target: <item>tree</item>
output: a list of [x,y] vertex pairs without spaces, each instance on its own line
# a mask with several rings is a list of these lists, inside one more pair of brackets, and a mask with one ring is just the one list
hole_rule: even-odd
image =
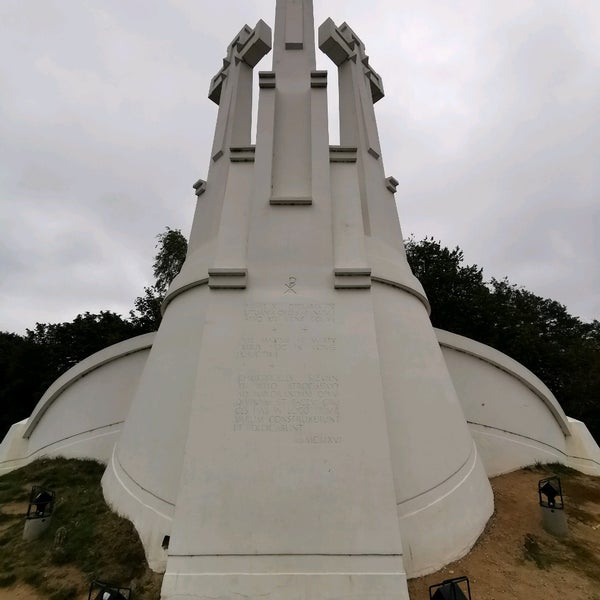
[[584,421],[596,439],[600,440],[600,322],[586,323],[568,313],[565,306],[553,300],[541,297],[521,287],[512,284],[506,279],[484,282],[482,268],[463,265],[464,257],[460,249],[449,250],[430,237],[418,242],[411,238],[406,245],[408,261],[415,275],[420,279],[432,306],[431,317],[434,326],[469,337],[500,350],[530,369],[551,389],[567,414]]
[[67,370],[88,356],[103,348],[133,336],[136,332],[134,326],[119,315],[108,311],[104,311],[98,314],[87,313],[78,315],[72,322],[52,324],[37,323],[33,329],[28,329],[25,336],[0,332],[0,438],[1,440],[11,424],[29,416],[37,403],[51,383]]
[[139,333],[155,331],[158,327],[162,318],[161,307],[170,284],[181,269],[187,253],[187,242],[180,230],[176,230],[166,227],[166,231],[157,235],[157,242],[155,246],[158,250],[153,265],[154,285],[144,288],[144,295],[136,298],[134,302],[134,310],[130,311],[130,321]]
[[159,294],[165,295],[170,284],[180,271],[185,260],[187,251],[187,240],[178,229],[172,229],[166,226],[166,231],[157,235],[158,242],[155,247],[159,249],[153,264],[153,274],[156,280],[154,287]]
[[71,322],[48,324],[37,323],[33,329],[28,329],[25,336],[0,331],[0,440],[3,438],[10,425],[28,416],[51,383],[63,373],[85,358],[101,349],[144,332],[156,330],[160,321],[160,307],[170,283],[182,266],[187,248],[187,243],[181,232],[167,227],[165,231],[157,236],[157,253],[153,266],[153,273],[156,281],[153,286],[145,288],[145,294],[135,300],[135,311],[131,311],[129,321],[110,311],[102,311],[98,314],[85,313],[79,315]]
[[453,250],[444,247],[432,238],[426,238],[418,242],[411,238],[406,243],[407,258],[413,272],[424,287],[431,305],[431,319],[434,326],[463,335],[476,338],[486,337],[489,326],[488,309],[490,292],[483,280],[483,270],[475,265],[463,266],[464,257],[463,252],[458,247]]

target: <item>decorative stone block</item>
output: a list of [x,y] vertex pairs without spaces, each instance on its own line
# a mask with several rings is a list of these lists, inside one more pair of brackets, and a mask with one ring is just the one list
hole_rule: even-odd
[[242,289],[246,288],[247,282],[247,277],[248,273],[246,268],[213,268],[208,270],[209,278],[208,286],[212,289]]

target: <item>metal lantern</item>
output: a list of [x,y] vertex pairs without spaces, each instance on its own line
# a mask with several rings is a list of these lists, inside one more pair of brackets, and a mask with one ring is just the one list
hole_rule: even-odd
[[132,597],[131,592],[131,588],[121,587],[120,586],[99,581],[92,581],[89,591],[88,600],[131,600]]
[[54,506],[55,500],[55,491],[45,489],[39,486],[33,486],[30,495],[23,535],[24,541],[31,541],[38,538],[49,527]]
[[564,503],[560,478],[557,476],[552,476],[547,478],[541,479],[538,483],[538,491],[539,503],[543,528],[553,535],[561,537],[568,535],[568,527],[567,520],[564,509]]
[[471,600],[470,585],[468,578],[465,576],[445,580],[439,584],[435,584],[429,587],[429,596],[430,600]]
[[27,513],[27,519],[42,518],[50,516],[54,508],[55,492],[51,490],[44,489],[39,486],[33,486],[30,494],[30,498]]
[[564,509],[564,504],[563,499],[561,482],[559,476],[553,476],[542,479],[538,482],[538,493],[540,506],[553,509],[560,510]]

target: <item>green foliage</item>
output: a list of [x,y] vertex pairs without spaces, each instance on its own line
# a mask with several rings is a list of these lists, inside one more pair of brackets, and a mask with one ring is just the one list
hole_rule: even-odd
[[107,310],[97,314],[86,313],[78,316],[71,322],[52,324],[38,324],[24,336],[8,333],[0,332],[0,439],[4,436],[10,425],[27,417],[31,412],[45,391],[57,377],[86,357],[110,345],[136,335],[135,326],[118,315]]
[[[413,271],[425,288],[432,307],[431,318],[434,326],[472,338],[504,352],[530,369],[546,383],[569,415],[584,421],[596,439],[600,441],[600,322],[585,323],[573,316],[558,302],[540,297],[503,279],[486,282],[481,268],[475,265],[465,265],[463,253],[458,247],[450,250],[431,237],[417,242],[413,238],[406,243],[407,257]],[[167,227],[157,238],[157,252],[153,265],[155,284],[144,289],[144,295],[137,298],[128,320],[108,311],[79,315],[70,323],[38,324],[24,336],[0,331],[0,440],[11,425],[28,416],[49,385],[66,370],[94,352],[124,339],[157,329],[161,319],[160,308],[170,283],[180,270],[186,255],[187,243],[181,232]]]
[[432,309],[431,318],[434,326],[470,337],[475,337],[475,333],[479,334],[492,328],[487,319],[488,309],[490,302],[490,292],[483,280],[482,269],[476,266],[466,266],[462,265],[464,258],[463,253],[458,247],[451,251],[432,238],[427,238],[419,242],[411,238],[406,243],[407,258],[413,272],[423,286],[428,296]]
[[135,300],[135,310],[131,312],[129,321],[110,311],[103,311],[98,314],[85,313],[79,315],[71,322],[48,324],[37,323],[33,329],[27,331],[25,336],[0,331],[0,441],[12,424],[28,417],[47,388],[63,373],[88,356],[106,347],[134,336],[156,330],[161,320],[160,308],[169,284],[181,268],[187,251],[187,242],[181,232],[167,227],[165,232],[158,235],[156,246],[158,250],[153,266],[155,285],[145,288],[144,295]]
[[164,295],[172,281],[180,271],[185,259],[187,251],[187,242],[180,230],[176,230],[166,227],[166,232],[157,235],[158,241],[156,245],[158,251],[153,264],[153,273],[156,280],[154,287],[158,293]]
[[6,573],[0,574],[0,588],[3,587],[8,587],[15,583],[17,579],[17,577],[14,573],[10,572],[12,573]]
[[507,279],[484,282],[482,269],[474,265],[464,265],[464,255],[458,247],[451,251],[430,237],[418,242],[410,238],[406,244],[407,257],[413,271],[424,287],[432,307],[431,318],[434,326],[469,337],[502,351],[530,369],[551,389],[568,415],[584,421],[596,439],[600,441],[600,322],[585,323],[568,313],[565,306],[553,300],[543,298],[511,283]]
[[155,285],[144,288],[144,295],[134,300],[134,310],[130,312],[130,320],[139,333],[155,331],[161,323],[161,306],[171,282],[179,272],[185,260],[187,249],[187,242],[180,230],[175,230],[167,227],[165,232],[158,235],[156,247],[158,251],[153,264],[153,272],[155,279]]
[[[0,491],[0,512],[5,504],[22,503],[22,514],[4,513],[15,522],[2,534],[2,541],[11,551],[0,550],[2,561],[0,572],[8,574],[4,585],[8,586],[17,581],[23,581],[39,589],[48,598],[60,599],[80,597],[92,579],[98,579],[125,584],[148,577],[143,548],[131,523],[110,511],[103,498],[100,482],[104,467],[98,462],[60,459],[50,460],[38,460],[25,467],[3,476],[2,481],[7,483]],[[34,484],[56,491],[56,503],[49,529],[34,543],[22,540],[23,518],[26,511],[29,491]],[[55,577],[55,568],[67,564],[80,576],[73,576],[67,581]],[[158,597],[155,589],[152,594],[135,596],[142,598]]]

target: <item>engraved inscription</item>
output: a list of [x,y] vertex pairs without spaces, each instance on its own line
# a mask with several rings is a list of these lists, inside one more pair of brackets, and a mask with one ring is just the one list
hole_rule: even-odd
[[[305,425],[333,425],[338,423],[340,419],[339,386],[338,378],[333,375],[309,375],[303,378],[292,375],[240,374],[238,376],[239,397],[234,407],[234,431],[287,432],[302,432]],[[303,443],[332,443],[330,442],[307,442],[303,437]],[[308,434],[307,439],[314,436]]]
[[274,359],[286,356],[292,353],[305,350],[314,353],[328,353],[336,351],[336,338],[332,336],[299,335],[292,338],[285,336],[264,336],[258,337],[244,336],[241,341],[237,356],[243,359]]
[[246,305],[245,310],[245,321],[276,323],[291,323],[298,322],[321,323],[333,323],[335,320],[335,309],[334,304],[322,303],[293,303],[289,304],[277,303],[255,303]]
[[313,435],[305,435],[304,437],[300,436],[295,439],[296,443],[317,444],[338,444],[342,442],[342,436],[336,436],[321,434],[317,434]]
[[[246,305],[244,311],[245,324],[236,351],[239,368],[237,379],[237,393],[233,401],[233,430],[237,432],[269,432],[286,433],[296,444],[341,444],[340,427],[340,394],[338,376],[334,373],[322,369],[328,365],[335,365],[338,341],[335,335],[335,305],[331,303],[311,303],[255,302]],[[290,294],[295,293],[296,277],[290,276],[286,288]]]

